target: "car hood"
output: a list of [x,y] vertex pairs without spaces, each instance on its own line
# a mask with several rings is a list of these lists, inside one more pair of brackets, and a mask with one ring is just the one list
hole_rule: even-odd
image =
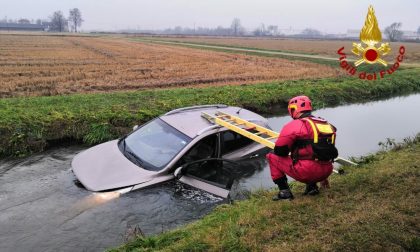
[[125,187],[142,183],[144,183],[153,179],[157,173],[152,171],[148,171],[135,165],[122,154],[118,147],[118,140],[114,140],[93,147],[80,153],[73,158],[72,165],[72,170],[77,178],[88,190],[95,191],[101,191]]

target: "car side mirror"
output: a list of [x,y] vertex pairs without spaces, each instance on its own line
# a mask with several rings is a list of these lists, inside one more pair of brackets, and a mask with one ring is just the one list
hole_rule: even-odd
[[137,130],[139,126],[138,125],[134,125],[136,126],[133,126],[133,131]]
[[180,179],[183,175],[183,173],[182,169],[185,167],[181,166],[179,167],[175,170],[174,175],[176,178],[176,179]]

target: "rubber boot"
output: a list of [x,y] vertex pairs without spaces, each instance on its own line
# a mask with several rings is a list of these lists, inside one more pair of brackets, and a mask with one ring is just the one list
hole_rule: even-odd
[[272,198],[273,201],[283,200],[287,199],[291,200],[295,198],[294,197],[291,191],[287,182],[287,177],[285,176],[282,177],[273,181],[274,183],[278,185],[279,189],[279,193]]
[[309,195],[313,196],[319,194],[319,189],[317,185],[317,183],[308,183],[307,185],[306,183],[306,188],[303,194],[305,195]]
[[290,189],[283,189],[285,190],[280,190],[280,191],[277,195],[273,196],[272,200],[274,201],[283,200],[293,200],[294,198],[294,197]]

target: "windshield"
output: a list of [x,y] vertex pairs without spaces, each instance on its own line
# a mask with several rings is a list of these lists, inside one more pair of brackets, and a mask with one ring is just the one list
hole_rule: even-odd
[[144,169],[156,171],[160,170],[172,160],[191,140],[191,139],[166,123],[160,119],[156,119],[151,122],[143,126],[131,134],[121,141],[121,149],[126,156]]

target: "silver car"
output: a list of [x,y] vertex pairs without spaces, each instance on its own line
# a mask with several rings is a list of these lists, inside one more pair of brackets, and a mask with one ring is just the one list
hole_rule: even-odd
[[226,176],[226,171],[221,168],[220,163],[244,160],[268,153],[268,148],[232,131],[220,126],[213,124],[201,116],[201,113],[214,114],[219,111],[234,115],[262,126],[268,128],[267,119],[253,112],[242,108],[223,105],[205,105],[183,108],[171,111],[139,127],[135,126],[134,131],[120,139],[107,142],[88,149],[75,156],[72,162],[72,169],[76,177],[85,188],[92,191],[103,191],[118,190],[126,192],[153,185],[177,178],[182,182],[222,197],[227,197],[232,183],[232,176]]

